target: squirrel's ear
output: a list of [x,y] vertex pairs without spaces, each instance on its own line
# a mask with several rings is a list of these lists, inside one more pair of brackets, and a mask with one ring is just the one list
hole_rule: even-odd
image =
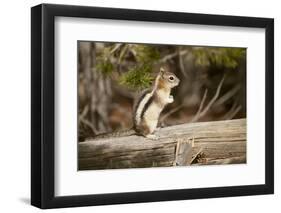
[[162,67],[161,66],[160,71],[161,76],[163,76],[165,72],[164,68]]

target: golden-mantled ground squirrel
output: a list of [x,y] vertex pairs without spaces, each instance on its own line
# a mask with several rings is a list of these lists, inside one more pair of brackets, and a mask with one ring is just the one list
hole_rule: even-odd
[[141,135],[151,139],[156,139],[158,138],[154,133],[157,127],[158,122],[160,114],[166,105],[174,101],[173,96],[170,95],[171,89],[175,87],[179,84],[180,80],[176,76],[175,74],[165,71],[162,67],[156,78],[152,89],[146,90],[141,94],[140,98],[136,101],[134,106],[133,121],[134,127],[128,130],[120,131],[111,133],[99,134],[93,138],[89,138],[85,140],[95,139],[99,139],[113,137],[118,137],[127,136],[135,134]]
[[134,109],[134,113],[133,118],[134,125],[133,129],[139,134],[151,139],[157,139],[157,137],[154,133],[157,127],[158,122],[160,114],[166,105],[174,101],[173,96],[170,95],[171,89],[175,87],[179,84],[180,80],[176,76],[175,74],[166,71],[162,68],[160,68],[160,71],[155,80],[152,90],[148,90],[144,92],[136,103]]

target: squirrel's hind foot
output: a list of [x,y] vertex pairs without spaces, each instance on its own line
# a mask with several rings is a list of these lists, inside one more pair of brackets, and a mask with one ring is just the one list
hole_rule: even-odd
[[152,134],[148,134],[150,135],[146,135],[145,137],[152,140],[158,140],[159,138],[159,136]]

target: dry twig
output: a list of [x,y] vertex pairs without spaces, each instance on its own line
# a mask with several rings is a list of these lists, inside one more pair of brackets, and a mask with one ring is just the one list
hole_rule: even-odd
[[224,103],[235,95],[241,88],[241,86],[239,85],[237,85],[223,95],[215,102],[214,106],[218,106]]
[[204,105],[204,103],[206,99],[208,91],[206,88],[202,99],[198,110],[196,114],[192,120],[190,121],[192,122],[197,121],[199,118],[201,112]]
[[208,104],[207,105],[203,110],[204,111],[200,110],[200,106],[202,108],[205,101],[204,99],[206,99],[207,94],[205,93],[207,93],[205,90],[204,96],[202,100],[198,111],[194,117],[191,121],[192,122],[198,121],[201,117],[205,116],[206,114],[215,102],[219,96],[223,83],[225,79],[225,75],[224,75],[220,82],[218,86],[215,94]]

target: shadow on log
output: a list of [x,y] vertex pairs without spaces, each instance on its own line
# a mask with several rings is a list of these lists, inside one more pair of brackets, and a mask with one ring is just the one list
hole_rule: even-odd
[[221,164],[246,163],[246,119],[239,119],[235,120],[181,124],[160,129],[157,133],[160,137],[158,140],[152,140],[139,136],[134,135],[122,137],[106,138],[84,142],[80,142],[78,146],[79,160],[78,165],[80,170],[105,169],[128,168],[162,167],[175,166]]

